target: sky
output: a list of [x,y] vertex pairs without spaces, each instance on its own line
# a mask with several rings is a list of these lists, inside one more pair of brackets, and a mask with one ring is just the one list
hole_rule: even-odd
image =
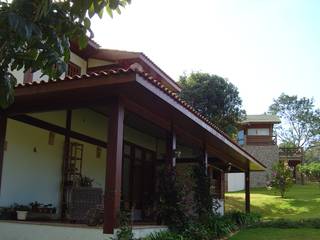
[[192,0],[132,0],[132,4],[123,9],[121,15],[115,15],[112,20],[107,14],[101,19],[97,17],[93,19],[92,28],[95,35],[94,39],[104,48],[143,52],[176,81],[182,74],[194,71],[201,71],[225,77],[238,88],[244,107],[248,114],[261,114],[267,111],[273,100],[283,92],[290,95],[296,95],[315,99],[316,107],[320,108],[320,1],[316,0]]

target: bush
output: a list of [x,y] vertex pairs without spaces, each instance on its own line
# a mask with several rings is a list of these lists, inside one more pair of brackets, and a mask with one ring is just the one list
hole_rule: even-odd
[[259,224],[252,226],[255,227],[275,228],[320,228],[320,219],[316,218],[314,219],[303,219],[294,221],[294,220],[283,219],[279,219],[275,220],[262,222]]
[[166,231],[161,231],[163,232],[154,233],[149,235],[148,237],[144,238],[144,240],[185,240],[182,235],[179,234],[174,232]]
[[320,187],[320,163],[318,162],[312,162],[310,163],[301,165],[300,164],[298,168],[299,172],[300,172],[310,178],[310,179],[318,182]]
[[270,186],[277,189],[280,193],[281,197],[284,198],[285,194],[293,184],[293,181],[292,172],[288,165],[286,161],[279,161],[273,166],[273,170],[272,172]]
[[130,219],[130,213],[122,210],[120,213],[120,227],[118,231],[115,233],[116,237],[114,238],[111,239],[113,240],[134,240],[134,238],[131,224]]
[[235,224],[242,228],[244,227],[248,227],[252,225],[257,224],[261,222],[261,215],[256,213],[245,213],[236,211],[227,214],[226,217],[230,217]]
[[205,165],[201,161],[201,164],[198,164],[193,167],[192,175],[193,181],[194,179],[195,184],[193,188],[194,197],[194,207],[199,219],[201,220],[202,218],[206,219],[210,215],[212,214],[213,204],[213,196],[210,192],[210,178],[206,173],[206,169]]
[[187,224],[186,209],[183,199],[183,193],[184,193],[182,185],[178,182],[175,169],[169,168],[164,168],[160,170],[159,187],[159,195],[158,210],[158,214],[160,221],[167,225],[169,229],[175,231],[179,231],[183,230],[186,224]]

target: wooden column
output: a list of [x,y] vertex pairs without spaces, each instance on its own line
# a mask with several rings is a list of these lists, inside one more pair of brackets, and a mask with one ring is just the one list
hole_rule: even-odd
[[4,155],[5,145],[6,132],[7,124],[7,117],[5,115],[1,113],[0,118],[0,193],[1,191],[2,174],[3,168]]
[[167,135],[167,150],[166,148],[167,158],[166,156],[167,165],[171,167],[175,167],[176,165],[176,158],[175,154],[176,148],[176,135],[174,131],[172,129]]
[[61,195],[62,193],[61,212],[61,217],[63,220],[66,216],[67,205],[66,196],[66,187],[65,183],[67,176],[67,168],[69,159],[70,145],[70,134],[71,130],[72,114],[72,110],[67,110],[66,113],[66,129],[64,137],[64,150],[63,154],[62,173],[62,190]]
[[245,171],[245,209],[246,213],[250,213],[250,174],[249,165],[248,165]]
[[109,234],[113,234],[114,230],[119,224],[120,205],[121,195],[121,188],[122,166],[123,140],[124,112],[124,108],[120,100],[118,99],[110,105],[110,113],[108,131],[108,141],[106,166],[105,189],[104,212],[104,224],[103,229],[104,233]]

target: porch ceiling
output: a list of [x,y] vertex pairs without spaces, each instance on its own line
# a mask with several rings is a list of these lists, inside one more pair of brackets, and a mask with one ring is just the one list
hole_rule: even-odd
[[214,125],[185,102],[180,99],[177,95],[166,88],[158,81],[155,80],[145,73],[142,73],[132,69],[125,70],[121,69],[106,72],[94,73],[87,75],[74,77],[72,78],[68,77],[63,80],[35,83],[24,85],[18,85],[16,89],[16,98],[15,103],[5,112],[10,116],[26,113],[86,107],[103,107],[111,103],[115,97],[121,96],[127,111],[132,112],[160,127],[166,130],[170,130],[172,126],[178,135],[191,144],[195,144],[201,147],[206,146],[210,155],[217,156],[226,163],[230,163],[240,169],[245,171],[248,161],[250,170],[264,170],[265,166],[244,150]]

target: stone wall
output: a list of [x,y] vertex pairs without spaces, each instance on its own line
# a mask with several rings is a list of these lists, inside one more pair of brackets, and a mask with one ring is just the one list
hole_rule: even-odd
[[272,169],[272,165],[279,160],[279,150],[277,145],[263,146],[262,146],[245,145],[243,148],[253,155],[255,158],[267,167],[267,170],[262,172],[251,172],[250,177],[250,186],[253,187],[262,187],[266,186],[267,176],[270,175]]

